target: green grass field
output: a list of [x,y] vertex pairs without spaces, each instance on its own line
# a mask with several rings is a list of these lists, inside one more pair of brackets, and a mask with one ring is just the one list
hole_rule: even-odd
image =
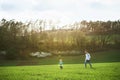
[[49,57],[40,59],[21,60],[8,61],[0,61],[0,80],[120,80],[120,50],[112,50],[108,51],[104,51],[95,53],[91,53],[91,57],[92,57],[91,61],[93,66],[93,69],[90,68],[88,64],[86,69],[85,67],[84,69],[84,60],[85,56],[84,55],[72,56],[62,56],[63,58],[64,65],[64,69],[62,70],[60,70],[58,63],[58,56]]
[[64,64],[64,69],[60,70],[58,65],[46,65],[30,66],[1,66],[0,69],[0,80],[120,80],[120,62],[116,62],[112,63],[93,63],[93,67],[94,67],[93,69],[89,68],[89,64],[86,69],[85,67],[84,69],[84,64]]

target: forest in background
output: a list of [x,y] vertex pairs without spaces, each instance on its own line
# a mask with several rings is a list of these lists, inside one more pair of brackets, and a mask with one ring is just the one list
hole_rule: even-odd
[[[120,20],[112,21],[89,21],[89,22],[85,20],[71,24],[70,24],[60,27],[59,28],[57,24],[52,23],[52,21],[40,20],[26,22],[24,23],[19,21],[2,19],[0,22],[0,51],[3,52],[3,51],[6,52],[5,59],[26,59],[30,57],[29,54],[32,52],[38,52],[36,51],[43,52],[49,52],[53,54],[54,55],[59,55],[59,52],[62,51],[82,51],[85,49],[87,49],[92,52],[108,50],[113,49],[120,49]],[[66,55],[68,55],[68,53],[63,53]],[[49,29],[46,28],[50,27],[49,28]]]

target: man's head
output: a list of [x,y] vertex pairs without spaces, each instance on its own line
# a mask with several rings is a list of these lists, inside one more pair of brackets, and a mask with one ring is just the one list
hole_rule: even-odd
[[86,49],[85,50],[85,54],[88,53]]

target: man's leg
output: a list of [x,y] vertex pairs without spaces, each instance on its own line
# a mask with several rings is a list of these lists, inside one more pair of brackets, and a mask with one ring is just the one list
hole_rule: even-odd
[[92,67],[92,65],[89,59],[89,64],[91,69]]

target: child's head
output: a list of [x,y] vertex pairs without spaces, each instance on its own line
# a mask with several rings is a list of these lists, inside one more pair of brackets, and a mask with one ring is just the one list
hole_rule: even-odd
[[60,61],[62,61],[61,57],[59,60]]

